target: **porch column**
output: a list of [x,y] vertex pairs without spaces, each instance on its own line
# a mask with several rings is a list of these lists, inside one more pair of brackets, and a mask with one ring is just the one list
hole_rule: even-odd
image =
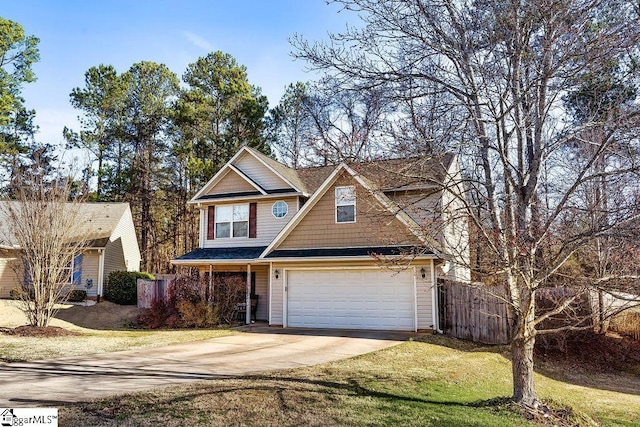
[[211,264],[210,263],[209,268],[208,286],[207,293],[207,304],[211,304],[211,303],[214,299],[214,293],[213,295],[214,290],[213,285],[214,287],[213,278],[213,265]]
[[247,268],[246,291],[246,324],[250,324],[251,322],[251,294],[250,296],[251,288],[251,264],[247,264]]

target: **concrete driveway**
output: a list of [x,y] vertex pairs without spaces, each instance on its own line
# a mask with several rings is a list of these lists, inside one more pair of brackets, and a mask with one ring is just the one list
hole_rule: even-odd
[[181,383],[246,375],[269,371],[317,364],[355,356],[392,346],[408,339],[413,334],[399,333],[285,329],[277,330],[266,328],[255,328],[252,332],[188,343],[179,344],[163,347],[23,363],[0,363],[0,407],[51,406]]

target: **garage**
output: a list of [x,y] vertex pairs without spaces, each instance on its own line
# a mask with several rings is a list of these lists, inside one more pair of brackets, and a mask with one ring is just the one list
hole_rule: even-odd
[[378,268],[368,269],[348,269],[298,270],[288,270],[286,275],[287,291],[287,326],[292,327],[332,328],[341,329],[402,330],[411,331],[415,330],[415,290],[413,269],[396,272]]

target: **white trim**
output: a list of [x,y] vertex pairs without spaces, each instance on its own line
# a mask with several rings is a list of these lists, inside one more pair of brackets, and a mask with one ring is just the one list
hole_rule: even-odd
[[207,208],[199,208],[200,212],[200,218],[199,241],[199,248],[204,248],[204,244],[207,236],[206,235],[207,224],[206,223],[206,216],[208,215]]
[[[330,270],[382,270],[391,271],[398,273],[409,270],[409,268],[403,269],[397,271],[379,266],[326,266],[324,267],[291,267],[283,268],[283,328],[287,328],[288,324],[288,271],[307,271]],[[414,325],[413,324],[414,333],[418,328],[418,319],[417,298],[416,275],[415,266],[411,267],[413,271],[413,295]]]
[[[272,262],[317,262],[326,261],[339,262],[371,260],[375,262],[375,258],[368,255],[364,255],[360,256],[355,256],[343,257],[337,256],[315,257],[301,257],[299,258],[285,257],[262,258],[258,260],[268,260]],[[423,255],[412,258],[415,259],[440,259],[435,255]],[[390,255],[386,255],[385,258],[395,259],[393,258],[402,259],[403,255],[394,256]]]
[[246,280],[246,290],[245,288],[246,293],[245,304],[246,302],[245,311],[245,318],[246,324],[251,324],[251,288],[252,280],[251,263],[247,263]]
[[250,201],[254,201],[274,199],[281,199],[287,197],[298,197],[303,195],[303,193],[297,192],[293,192],[287,193],[276,193],[264,195],[250,195],[227,197],[216,198],[210,199],[191,200],[187,202],[187,204],[196,205],[204,205],[205,207],[209,205],[216,204],[232,202],[244,201],[245,200]]
[[[284,218],[288,215],[289,211],[289,207],[285,200],[277,200],[272,204],[271,208],[271,212],[273,217],[279,220]],[[274,213],[274,208],[277,203],[278,203],[281,202],[286,206],[286,211],[284,215],[280,217],[276,216]]]
[[272,306],[273,284],[273,264],[271,261],[269,264],[269,268],[268,295],[268,325],[272,325]]
[[282,275],[283,275],[282,296],[283,300],[282,317],[283,328],[286,328],[288,325],[288,269],[283,268]]
[[[214,205],[214,239],[205,239],[208,241],[223,241],[233,239],[249,239],[250,229],[250,217],[251,219],[250,210],[250,203],[238,203],[234,204],[220,204]],[[247,206],[247,214],[248,216],[246,221],[244,220],[234,221],[233,217],[234,213],[234,208],[237,206]],[[217,209],[222,207],[231,207],[231,217],[230,221],[226,222],[219,222],[216,220],[220,217],[217,212]],[[247,222],[247,236],[237,236],[237,237],[233,235],[233,227],[234,223]],[[229,237],[217,237],[217,225],[218,223],[222,224],[227,223],[229,224]],[[208,223],[208,217],[207,220]]]
[[243,172],[238,168],[234,165],[230,163],[228,163],[228,167],[235,172],[242,178],[257,190],[263,195],[267,195],[267,192],[260,186],[256,183]]
[[268,265],[268,261],[272,260],[264,260],[252,258],[253,259],[236,259],[232,260],[214,259],[199,259],[179,260],[175,259],[170,261],[171,264],[178,265],[207,265],[211,264],[216,265],[239,264],[247,264],[247,263]]
[[243,151],[243,147],[213,176],[192,198],[190,201],[192,203],[198,203],[197,199],[202,195],[208,191],[209,187],[224,173],[226,174],[227,169],[227,165],[231,164]]
[[417,273],[416,266],[412,266],[413,274],[413,294],[414,322],[414,332],[417,332],[418,328],[418,306],[417,299],[418,301],[417,294]]
[[262,258],[280,244],[293,228],[298,225],[298,224],[306,214],[318,201],[337,177],[339,172],[347,166],[343,163],[340,163],[324,182],[309,199],[304,205],[293,217],[285,226],[264,251],[259,258]]
[[438,326],[439,324],[438,320],[437,289],[437,273],[435,268],[435,264],[434,260],[431,260],[431,269],[432,291],[432,312],[433,330],[439,333],[444,333]]
[[291,187],[297,191],[302,193],[302,191],[296,186],[292,183],[284,176],[277,171],[264,161],[257,155],[248,147],[245,146],[241,148],[243,149],[249,153],[271,171],[274,173],[286,183],[290,185]]
[[96,296],[99,295],[103,296],[103,290],[104,270],[104,266],[105,250],[103,249],[98,249],[99,255],[99,264],[98,271],[97,284],[98,288],[96,292]]
[[[351,224],[357,222],[357,214],[356,191],[356,185],[347,185],[345,186],[339,186],[335,187],[334,194],[334,216],[335,224]],[[344,204],[346,203],[339,204],[337,196],[338,189],[351,188],[353,189],[353,204],[349,203],[350,204]],[[354,211],[353,216],[353,221],[338,221],[338,206],[353,206]]]

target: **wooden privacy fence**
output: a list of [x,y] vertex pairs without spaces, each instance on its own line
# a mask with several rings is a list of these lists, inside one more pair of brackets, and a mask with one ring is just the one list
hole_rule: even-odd
[[509,344],[509,323],[506,302],[501,299],[505,292],[500,288],[454,282],[443,279],[438,279],[438,301],[440,328],[445,334],[456,338],[465,339],[488,344]]
[[169,284],[175,277],[174,275],[170,275],[156,275],[156,280],[144,279],[137,279],[137,306],[140,308],[150,308],[154,300],[166,298]]

